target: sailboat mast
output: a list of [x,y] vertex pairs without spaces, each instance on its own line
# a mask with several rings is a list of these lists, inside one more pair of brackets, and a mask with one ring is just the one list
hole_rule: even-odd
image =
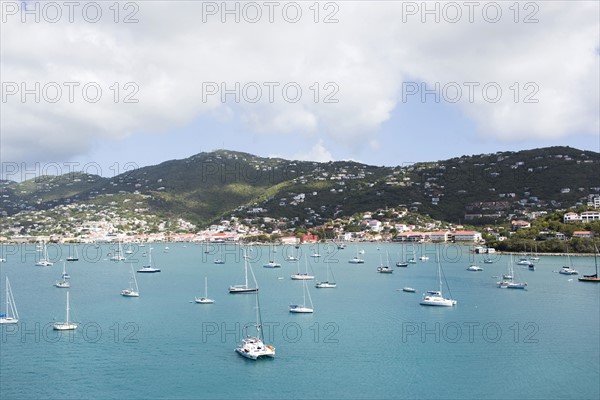
[[9,311],[9,291],[10,287],[9,284],[8,277],[6,277],[6,312],[6,316],[9,316],[8,309]]
[[205,275],[205,298],[208,298],[207,293],[207,278]]
[[68,326],[69,322],[69,310],[70,312],[69,305],[69,293],[67,290],[67,295],[66,312],[66,323]]
[[257,325],[256,326],[259,333],[260,340],[264,342],[264,334],[262,328],[262,321],[260,312],[260,308],[258,291],[256,291],[256,321]]
[[247,271],[248,263],[246,255],[244,253],[245,265],[245,288],[248,288],[248,276]]

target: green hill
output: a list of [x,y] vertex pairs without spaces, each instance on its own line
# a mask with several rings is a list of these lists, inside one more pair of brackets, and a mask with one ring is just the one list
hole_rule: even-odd
[[588,197],[600,194],[600,154],[567,147],[550,147],[541,149],[466,156],[430,163],[420,163],[399,167],[378,167],[347,161],[322,163],[258,157],[250,154],[224,150],[198,154],[182,160],[173,160],[127,172],[112,178],[81,174],[70,174],[56,177],[46,176],[19,183],[6,181],[0,182],[3,201],[2,211],[9,216],[24,211],[46,210],[64,204],[108,204],[128,208],[132,212],[143,209],[162,218],[182,218],[202,226],[232,215],[243,217],[252,214],[294,220],[309,225],[332,218],[402,204],[413,210],[441,220],[460,222],[466,219],[475,224],[493,219],[503,219],[517,212],[562,209],[586,203]]

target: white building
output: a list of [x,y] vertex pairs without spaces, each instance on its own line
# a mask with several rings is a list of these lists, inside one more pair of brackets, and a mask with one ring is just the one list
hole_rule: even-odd
[[596,221],[600,220],[600,212],[598,211],[585,211],[580,214],[580,220],[583,222],[589,222]]

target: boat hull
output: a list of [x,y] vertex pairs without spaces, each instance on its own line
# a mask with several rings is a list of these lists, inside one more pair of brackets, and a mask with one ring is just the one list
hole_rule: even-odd
[[211,299],[203,298],[196,298],[195,301],[195,303],[202,304],[213,304],[215,301]]
[[305,274],[295,274],[291,276],[292,281],[293,280],[313,280],[314,278],[314,276]]
[[258,291],[258,288],[240,288],[230,287],[229,289],[229,293],[253,293]]
[[289,312],[292,313],[312,313],[315,311],[311,308],[310,308],[302,306],[291,305],[289,309]]
[[73,323],[56,323],[53,325],[53,329],[56,330],[60,331],[69,330],[74,330],[76,329],[78,325]]
[[315,285],[316,288],[335,288],[338,286],[334,283],[324,282],[320,282]]

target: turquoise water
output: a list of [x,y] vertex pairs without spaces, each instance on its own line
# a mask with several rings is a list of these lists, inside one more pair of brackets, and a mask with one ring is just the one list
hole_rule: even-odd
[[[270,259],[269,247],[255,247],[251,253],[254,272],[259,283],[261,308],[267,343],[277,347],[275,360],[248,361],[233,352],[245,323],[254,321],[254,295],[227,294],[228,285],[243,283],[243,263],[237,246],[226,246],[220,254],[214,247],[208,255],[197,245],[169,244],[169,253],[164,253],[165,244],[154,244],[153,258],[162,273],[137,275],[141,297],[124,298],[118,293],[129,285],[130,264],[107,261],[108,244],[101,247],[102,256],[91,246],[79,246],[80,261],[66,264],[71,277],[70,297],[73,317],[81,326],[72,334],[51,331],[51,322],[64,319],[66,291],[52,286],[62,273],[62,261],[46,268],[34,266],[35,246],[3,248],[7,262],[0,264],[1,291],[4,302],[4,276],[9,276],[20,319],[18,326],[1,325],[0,356],[0,399],[128,398],[133,399],[177,398],[454,398],[543,399],[600,397],[600,286],[555,273],[566,261],[560,257],[541,257],[534,272],[515,265],[516,274],[530,285],[526,291],[496,289],[496,277],[506,272],[508,257],[497,257],[496,264],[484,264],[462,247],[445,248],[442,266],[457,306],[452,308],[431,308],[418,305],[423,291],[437,288],[433,246],[426,248],[431,260],[397,269],[391,274],[375,273],[387,250],[392,264],[413,252],[400,244],[360,244],[366,264],[347,264],[357,250],[352,244],[345,251],[323,246],[301,247],[303,256],[317,250],[323,257],[309,260],[316,278],[325,279],[325,258],[329,261],[339,287],[332,289],[317,289],[309,282],[315,313],[311,315],[289,314],[288,304],[302,302],[302,283],[288,278],[298,267],[282,258],[296,250],[280,246],[275,256],[282,269],[268,269],[261,266]],[[593,273],[593,258],[572,257],[573,265],[582,273]],[[217,301],[212,305],[191,304],[194,297],[204,295],[204,276],[208,276],[208,295]],[[49,247],[50,257],[67,257],[67,247]],[[138,268],[147,260],[141,255],[147,248],[136,248],[134,268]],[[464,269],[474,261],[484,268],[484,272],[469,272]],[[396,290],[406,285],[418,289],[414,294]],[[225,265],[214,265],[212,259],[225,258]]]

